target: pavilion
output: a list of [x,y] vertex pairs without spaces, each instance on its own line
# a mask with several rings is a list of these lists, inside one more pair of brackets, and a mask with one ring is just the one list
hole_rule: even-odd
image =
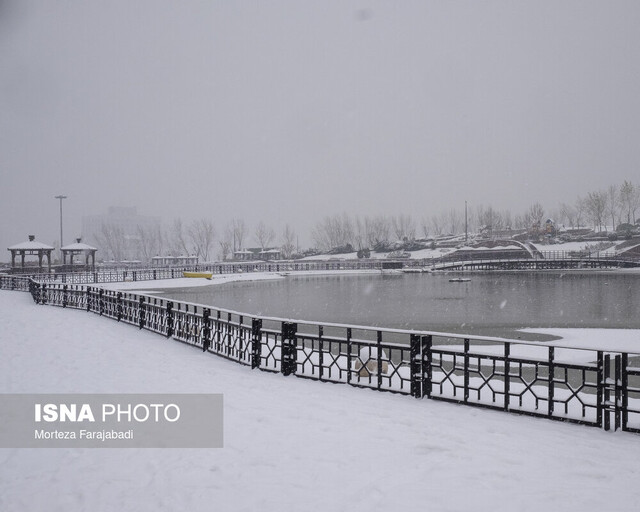
[[[38,256],[38,270],[43,270],[43,258],[46,257],[47,261],[47,270],[51,272],[51,252],[55,249],[51,246],[35,241],[35,235],[29,235],[29,241],[14,245],[8,248],[11,253],[11,266],[12,270],[23,269],[25,268],[25,256]],[[20,255],[20,266],[16,266],[16,256]]]
[[[84,256],[84,266],[94,268],[95,266],[95,253],[97,252],[97,248],[91,246],[83,243],[81,243],[81,238],[77,238],[75,243],[62,247],[61,249],[63,261],[63,265],[67,265],[67,255],[69,258],[69,264],[72,268],[74,265],[74,256]],[[80,264],[83,264],[81,260]]]

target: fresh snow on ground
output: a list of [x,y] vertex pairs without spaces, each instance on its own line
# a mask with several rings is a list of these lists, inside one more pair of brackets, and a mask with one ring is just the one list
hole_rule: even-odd
[[0,393],[113,393],[224,393],[225,437],[223,449],[0,449],[0,510],[5,511],[231,511],[469,511],[567,511],[634,510],[640,499],[640,444],[638,436],[491,411],[316,382],[252,370],[157,335],[83,311],[35,305],[27,293],[0,291]]
[[[174,288],[199,287],[241,281],[256,281],[284,279],[289,272],[284,271],[280,273],[268,272],[255,272],[214,275],[211,279],[201,278],[182,278],[128,282],[119,282],[95,285],[106,289],[128,291],[143,290],[147,293],[155,293],[152,289],[157,288],[161,289]],[[297,276],[308,275],[338,275],[361,274],[380,274],[380,270],[364,270],[340,270],[296,271],[291,273]]]
[[[433,249],[427,248],[409,252],[411,259],[424,259],[439,258],[448,254],[456,250],[455,248],[439,248]],[[356,251],[351,253],[338,254],[332,255],[322,254],[303,258],[300,262],[309,261],[314,261],[349,260],[358,259]],[[391,251],[377,253],[379,252],[370,251],[370,259],[386,259]]]
[[614,352],[623,352],[640,353],[640,329],[600,329],[578,328],[529,328],[520,330],[524,332],[557,336],[562,339],[555,341],[544,342],[545,345],[558,345],[566,347],[575,347]]
[[210,279],[202,278],[181,278],[141,281],[119,282],[102,284],[96,285],[105,289],[118,290],[145,290],[145,293],[152,293],[148,289],[155,288],[165,289],[168,288],[179,288],[209,286],[213,284],[219,284],[240,281],[252,281],[282,279],[285,277],[276,273],[259,272],[261,273],[239,273],[215,275]]

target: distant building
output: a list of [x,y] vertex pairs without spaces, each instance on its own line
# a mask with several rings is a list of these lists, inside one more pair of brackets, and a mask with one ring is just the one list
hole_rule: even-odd
[[[150,245],[150,241],[142,239],[141,232],[147,233],[150,237],[159,231],[161,224],[160,217],[146,216],[138,214],[137,207],[110,207],[106,214],[89,215],[82,218],[82,233],[87,242],[99,248],[105,260],[126,261],[145,259],[145,249],[144,244]],[[150,248],[146,247],[148,253]]]
[[156,256],[151,259],[151,265],[155,267],[174,266],[192,266],[198,264],[198,256]]
[[233,255],[234,260],[243,261],[249,261],[260,260],[269,261],[281,259],[281,252],[279,249],[271,248],[263,250],[260,248],[249,248],[241,250],[235,251]]

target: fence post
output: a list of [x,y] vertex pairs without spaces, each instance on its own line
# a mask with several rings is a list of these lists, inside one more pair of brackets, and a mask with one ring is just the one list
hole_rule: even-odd
[[91,287],[87,286],[86,289],[86,309],[88,313],[91,309]]
[[596,416],[596,420],[600,428],[603,428],[603,416],[604,388],[604,357],[602,351],[597,351],[597,393]]
[[63,297],[62,304],[63,308],[66,308],[68,304],[68,285],[64,284],[66,285],[63,285]]
[[351,341],[352,335],[352,329],[347,327],[347,334],[346,332],[347,342],[347,383],[351,383],[352,356],[352,345]]
[[319,380],[323,380],[324,372],[324,342],[323,338],[324,330],[321,324],[318,328],[318,347],[319,355],[318,353],[319,358],[318,362],[319,366]]
[[468,403],[469,393],[469,357],[470,339],[465,337],[464,342],[464,358],[463,362],[464,368],[464,390],[463,399],[464,403]]
[[165,312],[167,318],[166,322],[167,328],[167,332],[166,337],[168,338],[172,336],[174,332],[174,322],[173,305],[173,301],[168,301],[166,307],[166,314]]
[[423,359],[423,372],[425,364],[426,366],[424,392],[427,398],[431,398],[432,388],[432,335],[422,336],[421,340]]
[[510,379],[510,366],[509,362],[510,352],[510,344],[505,342],[504,347],[504,399],[503,410],[508,412],[509,408]]
[[203,313],[203,338],[202,342],[203,348],[203,352],[205,352],[209,349],[211,341],[210,338],[211,331],[210,324],[210,313],[211,313],[209,308],[204,308]]
[[139,329],[143,329],[145,327],[146,321],[146,310],[144,298],[145,297],[141,296],[139,298],[139,305],[138,303],[139,311]]
[[286,376],[296,373],[297,341],[296,335],[297,329],[297,324],[290,322],[282,322],[282,336],[281,359],[281,373]]
[[251,344],[252,342],[251,353],[251,369],[259,368],[261,363],[261,358],[262,336],[261,329],[262,331],[262,319],[256,318],[252,318],[252,337]]
[[123,314],[122,293],[123,292],[118,292],[116,297],[117,305],[116,309],[117,315],[117,321],[120,322],[122,318]]
[[377,340],[376,338],[377,344],[377,387],[379,390],[382,386],[382,345],[381,347],[382,339],[382,331],[378,330],[377,333]]
[[102,316],[104,312],[104,290],[102,287],[99,291],[98,297],[99,315]]
[[615,402],[614,409],[615,427],[614,431],[617,431],[621,426],[621,416],[622,394],[622,372],[621,355],[615,355],[615,373],[614,394]]
[[411,333],[410,339],[411,391],[411,395],[416,398],[422,398],[424,393],[424,365],[421,342],[420,336]]
[[548,392],[548,415],[549,417],[553,416],[554,410],[554,401],[555,391],[554,387],[555,377],[555,371],[554,356],[555,352],[554,347],[549,347],[549,354],[548,359],[549,359]]
[[42,283],[40,287],[40,300],[41,304],[46,304],[46,283]]
[[622,395],[621,400],[622,415],[621,430],[626,431],[628,427],[628,353],[622,353],[621,360],[621,391]]

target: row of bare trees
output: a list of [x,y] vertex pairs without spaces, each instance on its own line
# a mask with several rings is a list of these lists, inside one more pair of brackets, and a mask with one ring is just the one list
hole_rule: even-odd
[[[613,185],[604,190],[593,191],[571,203],[563,203],[548,213],[539,202],[514,215],[510,210],[497,210],[490,206],[479,205],[468,209],[450,209],[433,216],[416,219],[406,214],[391,216],[352,216],[346,213],[325,216],[312,228],[311,236],[316,249],[324,251],[340,247],[351,247],[355,250],[384,246],[394,242],[433,238],[449,235],[459,235],[466,230],[470,233],[482,232],[493,235],[506,230],[527,230],[534,226],[539,226],[548,218],[554,219],[556,224],[570,228],[591,227],[598,231],[623,224],[635,224],[640,207],[640,186],[627,181],[618,186]],[[148,262],[154,255],[197,255],[201,261],[209,261],[215,258],[225,260],[251,243],[264,250],[274,247],[279,248],[284,258],[289,258],[299,251],[295,230],[287,224],[278,236],[274,228],[260,221],[251,234],[244,220],[239,218],[232,219],[218,232],[213,222],[205,217],[185,224],[178,217],[167,229],[158,225],[137,227],[134,233],[127,233],[120,227],[113,225],[103,225],[100,233],[95,233],[94,238],[107,256],[118,261],[126,259],[138,259]]]
[[[136,227],[134,232],[126,232],[124,228],[115,224],[103,224],[99,233],[93,233],[93,237],[105,255],[105,259],[112,259],[116,261],[133,260],[140,260],[147,263],[155,256],[160,255],[178,256],[183,255],[195,255],[202,261],[209,261],[216,258],[227,259],[235,252],[245,248],[248,231],[243,219],[233,219],[227,224],[219,237],[214,224],[210,219],[202,218],[185,225],[181,219],[177,217],[167,229],[157,225]],[[275,230],[261,221],[255,228],[253,239],[262,250],[272,247],[277,238]],[[280,239],[281,251],[285,257],[291,257],[296,251],[296,234],[290,226],[286,225]]]
[[504,230],[528,230],[533,227],[540,227],[549,217],[558,225],[573,228],[591,227],[598,232],[609,228],[614,230],[621,224],[635,224],[640,207],[640,187],[626,180],[621,186],[612,185],[605,190],[589,192],[585,197],[578,197],[573,204],[562,203],[558,208],[548,211],[538,202],[532,204],[522,212],[514,215],[510,210],[497,210],[490,206],[479,205],[470,209],[452,209],[418,220],[409,215],[352,217],[345,213],[325,217],[317,223],[312,232],[312,237],[316,247],[323,251],[334,248],[351,246],[355,249],[373,248],[385,242],[433,238],[448,235],[458,235],[467,231],[471,233],[484,232],[490,235]]
[[605,189],[589,192],[585,197],[578,197],[574,204],[567,204],[563,203],[560,207],[560,218],[572,227],[590,226],[600,231],[608,227],[614,230],[621,224],[634,225],[638,219],[637,215],[640,210],[640,186],[625,180],[620,186],[612,185]]

